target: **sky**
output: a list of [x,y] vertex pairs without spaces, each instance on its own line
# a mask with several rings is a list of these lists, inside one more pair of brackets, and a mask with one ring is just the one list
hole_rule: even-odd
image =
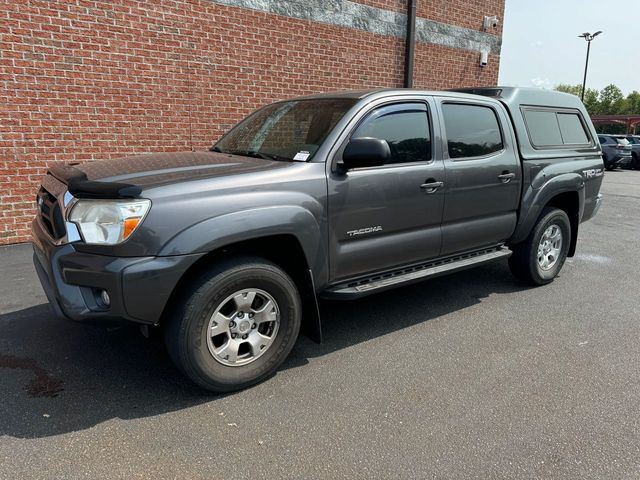
[[592,41],[587,81],[587,88],[601,89],[609,84],[616,84],[626,95],[634,90],[640,91],[640,50],[637,45],[637,33],[640,29],[640,0],[506,0],[503,39],[499,77],[499,84],[507,86],[530,86],[552,88],[559,83],[582,84],[584,72],[587,42],[577,36],[584,32],[594,33],[599,30],[604,32]]

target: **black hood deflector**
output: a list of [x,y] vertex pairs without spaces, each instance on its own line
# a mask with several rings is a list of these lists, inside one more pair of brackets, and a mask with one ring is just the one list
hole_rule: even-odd
[[67,185],[68,191],[76,198],[102,199],[125,198],[135,198],[139,197],[142,191],[141,187],[125,183],[113,182],[104,182],[88,180],[86,173],[70,165],[59,165],[49,169],[48,173]]

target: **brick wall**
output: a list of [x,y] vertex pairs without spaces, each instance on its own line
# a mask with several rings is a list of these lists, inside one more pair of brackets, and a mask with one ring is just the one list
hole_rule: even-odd
[[491,30],[491,34],[501,35],[504,18],[504,0],[477,0],[455,1],[431,0],[418,0],[417,11],[417,16],[427,18],[436,21],[468,28],[480,30],[483,25],[483,19],[485,15],[498,17],[500,22],[497,28]]
[[[191,0],[115,0],[108,3],[86,0],[17,0],[0,2],[0,244],[27,241],[38,179],[53,161],[84,162],[148,152],[206,148],[229,127],[256,107],[277,99],[323,91],[383,86],[402,87],[404,60],[404,37],[392,33],[404,25],[380,24],[388,30],[380,30],[354,19],[355,28],[333,24],[331,15],[319,21],[308,20],[305,11],[290,16],[236,6],[231,1]],[[435,89],[496,83],[499,59],[494,45],[489,68],[478,68],[478,51],[419,41],[416,48],[415,86]],[[419,16],[479,31],[484,14],[503,16],[504,0],[476,1],[419,0]],[[384,11],[406,12],[406,2],[397,0],[363,0],[359,2],[328,1],[333,5],[348,4],[352,9],[373,7],[372,16]]]

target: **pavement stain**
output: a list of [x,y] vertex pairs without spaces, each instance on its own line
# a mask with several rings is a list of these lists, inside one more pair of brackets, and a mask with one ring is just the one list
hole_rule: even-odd
[[64,390],[62,381],[53,377],[46,370],[39,366],[35,360],[27,358],[22,358],[17,356],[0,354],[0,368],[7,368],[31,371],[35,376],[24,388],[28,395],[35,398],[39,397],[56,398],[58,394]]

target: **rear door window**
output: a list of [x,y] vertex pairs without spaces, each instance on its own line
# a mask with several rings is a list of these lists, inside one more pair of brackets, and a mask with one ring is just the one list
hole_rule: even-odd
[[453,159],[477,157],[491,154],[500,151],[504,148],[501,131],[495,111],[489,107],[477,105],[444,103],[442,108],[446,133],[449,157]]

